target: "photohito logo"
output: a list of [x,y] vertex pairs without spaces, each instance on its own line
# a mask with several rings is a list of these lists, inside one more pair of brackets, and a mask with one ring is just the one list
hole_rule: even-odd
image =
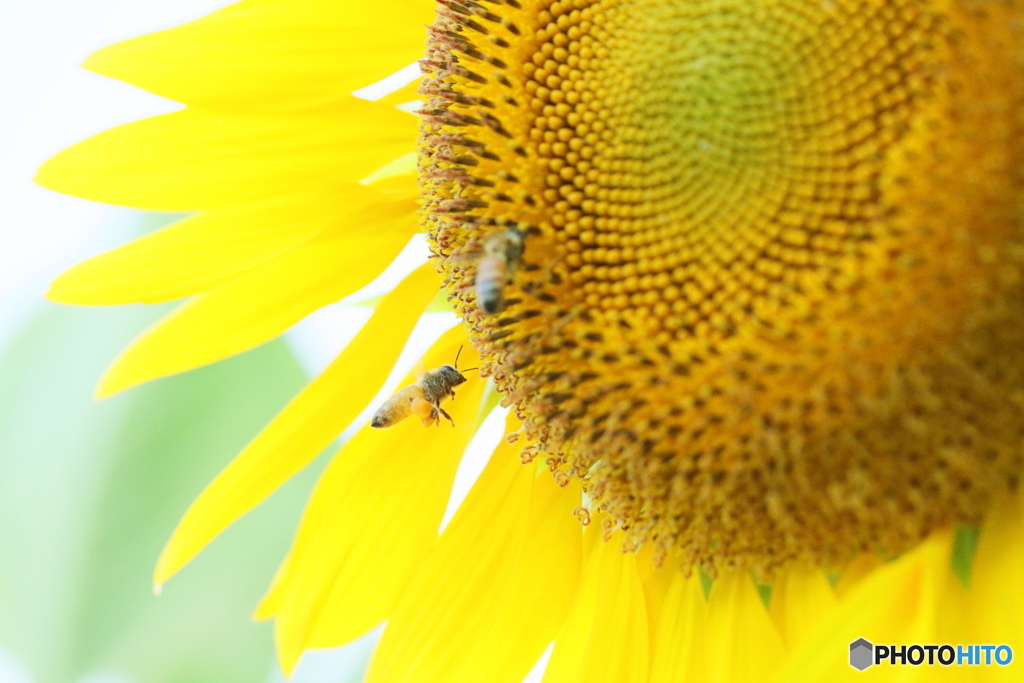
[[903,665],[981,666],[997,665],[1002,666],[1010,665],[1013,658],[1012,648],[1007,645],[976,644],[968,645],[931,644],[895,645],[875,645],[864,638],[859,638],[849,644],[849,664],[860,672],[876,664]]
[[872,665],[873,649],[873,644],[862,637],[850,644],[850,665],[860,671],[864,670]]

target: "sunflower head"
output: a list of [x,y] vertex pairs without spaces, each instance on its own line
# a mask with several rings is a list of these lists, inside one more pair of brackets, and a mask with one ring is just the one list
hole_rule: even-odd
[[[941,525],[979,522],[992,494],[1016,486],[1021,466],[1024,377],[1017,359],[1024,349],[1022,281],[1021,146],[1021,54],[1010,4],[902,1],[865,3],[575,0],[536,3],[444,1],[429,34],[420,147],[422,213],[455,304],[484,354],[485,366],[558,477],[579,477],[610,528],[626,528],[627,548],[652,543],[691,566],[752,566],[763,572],[794,558],[832,565],[863,549],[898,555]],[[511,230],[525,237],[500,313],[480,296],[488,260],[469,257]]]

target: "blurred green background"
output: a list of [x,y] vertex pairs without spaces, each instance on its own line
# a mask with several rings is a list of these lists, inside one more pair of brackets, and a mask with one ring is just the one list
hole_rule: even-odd
[[[0,352],[0,682],[64,683],[82,680],[142,683],[259,682],[282,680],[274,663],[271,624],[254,624],[249,617],[285,552],[323,458],[231,528],[165,587],[162,597],[153,596],[150,580],[155,560],[178,519],[198,493],[306,382],[305,374],[282,340],[275,341],[229,360],[179,376],[160,380],[99,402],[92,392],[105,367],[134,336],[167,310],[166,306],[99,308],[63,306],[46,302]],[[304,663],[295,680],[345,682],[358,680],[373,641],[369,638],[325,659]],[[146,230],[169,220],[148,217]]]

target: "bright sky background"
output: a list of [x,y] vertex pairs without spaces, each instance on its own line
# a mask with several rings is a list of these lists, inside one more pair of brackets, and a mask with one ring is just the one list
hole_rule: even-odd
[[0,0],[0,88],[4,104],[0,109],[0,255],[0,342],[7,338],[13,327],[26,318],[45,292],[47,283],[68,265],[126,240],[133,220],[131,212],[60,195],[38,187],[31,180],[37,167],[50,156],[70,144],[115,125],[173,110],[179,106],[127,85],[83,70],[78,66],[91,52],[107,44],[191,20],[228,3],[211,0],[177,0],[173,3],[131,0]]

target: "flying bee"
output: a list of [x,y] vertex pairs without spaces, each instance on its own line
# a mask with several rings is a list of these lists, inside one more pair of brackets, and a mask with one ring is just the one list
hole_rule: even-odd
[[483,254],[477,265],[475,286],[477,302],[482,311],[488,314],[498,313],[503,307],[503,294],[505,287],[514,279],[523,255],[526,232],[514,227],[507,229],[488,233],[484,239],[482,250]]
[[457,364],[462,348],[460,347],[453,365],[446,365],[419,375],[418,381],[399,390],[384,402],[371,418],[371,426],[377,428],[386,428],[394,425],[413,414],[419,416],[425,427],[433,423],[439,425],[442,416],[454,424],[453,418],[441,407],[441,401],[456,397],[453,388],[467,381],[464,373],[478,368],[472,368],[461,371],[457,370]]

